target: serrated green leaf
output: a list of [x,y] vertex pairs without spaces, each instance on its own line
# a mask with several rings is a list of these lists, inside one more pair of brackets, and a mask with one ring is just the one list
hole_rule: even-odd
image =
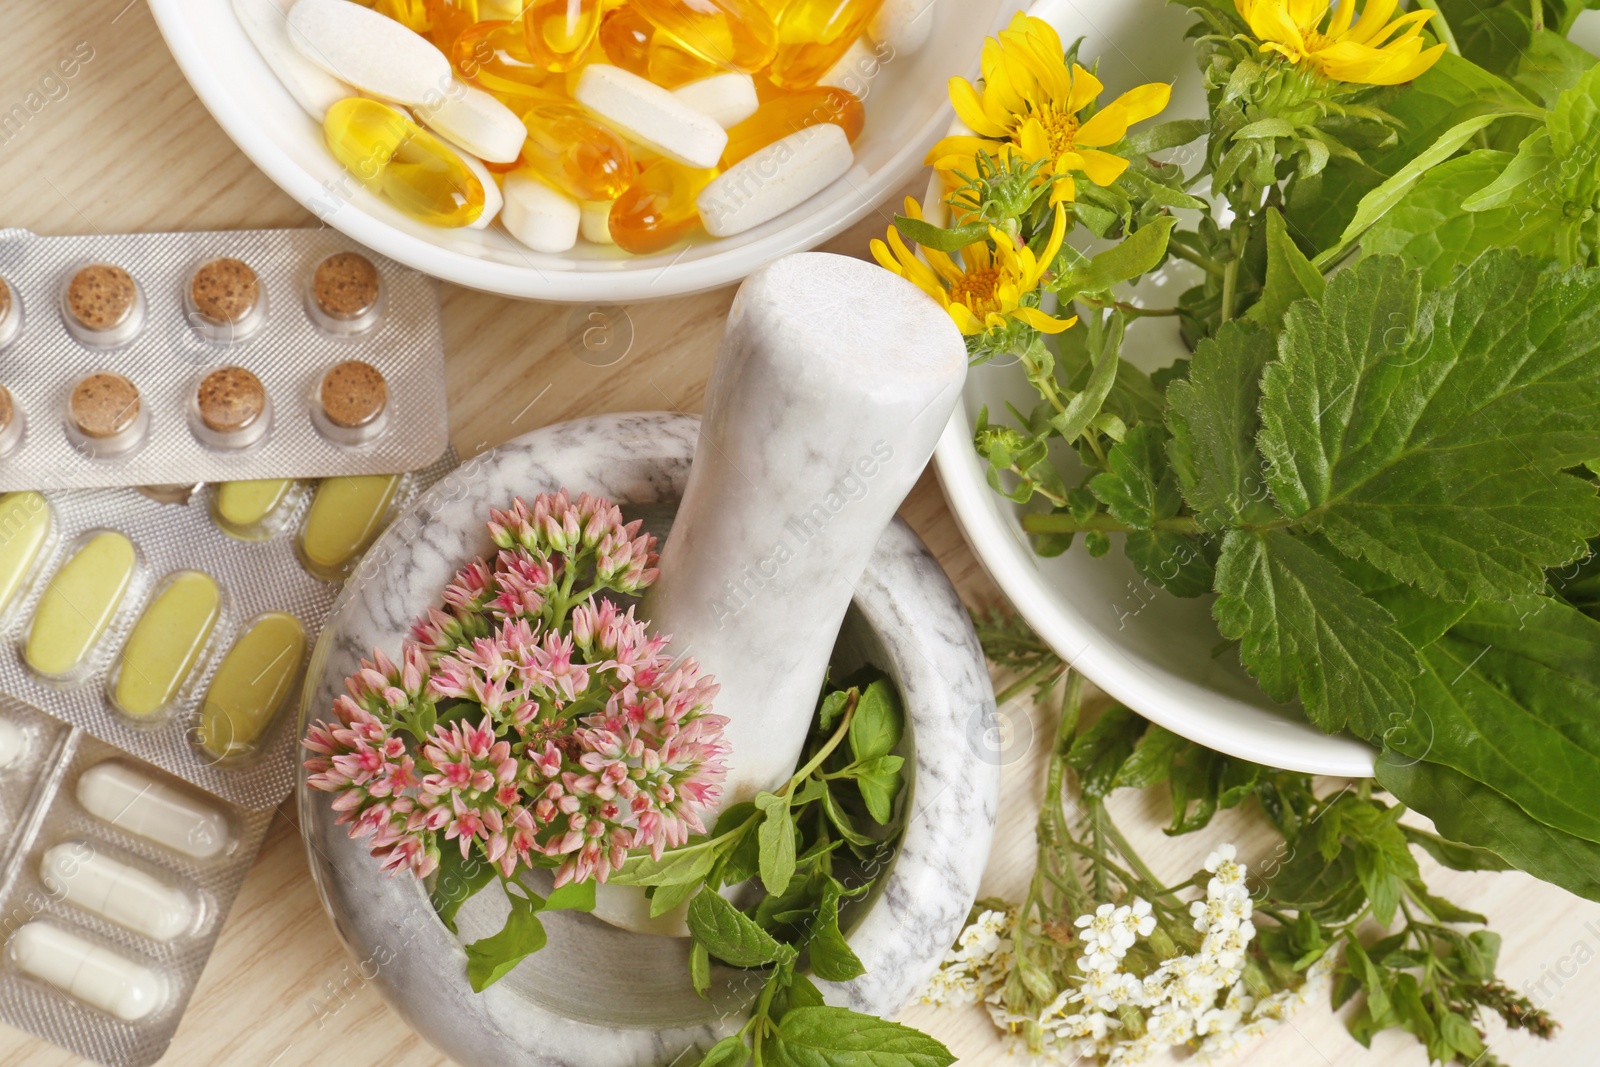
[[1168,467],[1165,451],[1166,436],[1158,426],[1142,425],[1133,428],[1123,442],[1112,448],[1107,458],[1108,470],[1089,481],[1089,487],[1116,520],[1136,529],[1149,530],[1158,520],[1176,516],[1183,503],[1183,498]]
[[1386,749],[1377,760],[1377,781],[1403,803],[1431,819],[1446,838],[1494,852],[1519,869],[1588,899],[1600,901],[1600,845],[1552,828],[1536,820],[1498,791],[1442,764],[1420,762]]
[[1146,721],[1122,705],[1109,706],[1098,720],[1075,739],[1067,755],[1067,764],[1079,772],[1082,792],[1088,797],[1103,797],[1111,791],[1119,771],[1134,750],[1136,743],[1147,727]]
[[862,761],[889,754],[899,744],[903,731],[903,718],[898,695],[888,680],[880,679],[868,686],[861,696],[849,728],[849,744],[855,760]]
[[840,1008],[821,1006],[790,1009],[781,1019],[769,1049],[774,1067],[948,1067],[956,1058],[937,1040],[907,1026]]
[[1193,744],[1184,737],[1152,723],[1139,740],[1133,752],[1119,769],[1113,785],[1117,788],[1147,788],[1167,780],[1172,771],[1173,759],[1177,754],[1186,750]]
[[1281,327],[1283,316],[1290,304],[1301,299],[1320,299],[1326,286],[1322,274],[1301,251],[1289,234],[1281,214],[1274,207],[1267,210],[1266,247],[1267,259],[1265,284],[1259,299],[1246,313],[1247,318],[1260,323],[1275,333]]
[[1593,711],[1600,706],[1600,623],[1555,599],[1523,596],[1508,603],[1479,603],[1447,634],[1423,653],[1426,670],[1416,684],[1416,704],[1400,730],[1391,731],[1386,740],[1400,755],[1447,765],[1497,790],[1537,819],[1560,831],[1600,842],[1600,719]]
[[1168,420],[1173,436],[1168,451],[1190,507],[1206,529],[1219,529],[1228,522],[1265,523],[1276,515],[1265,480],[1261,458],[1254,445],[1259,426],[1260,382],[1262,372],[1278,351],[1271,333],[1256,324],[1237,321],[1224,324],[1213,337],[1200,343],[1190,365],[1188,376],[1168,385]]
[[843,886],[831,877],[824,880],[822,897],[807,946],[811,968],[818,977],[828,981],[848,981],[865,973],[865,968],[842,934],[839,923]]
[[1284,703],[1298,694],[1312,723],[1330,732],[1348,728],[1367,738],[1382,733],[1391,710],[1411,705],[1411,680],[1420,670],[1416,654],[1395,629],[1392,617],[1351,583],[1334,563],[1307,539],[1276,530],[1259,534],[1234,529],[1225,538],[1217,570],[1215,616],[1224,637],[1241,640],[1241,660],[1271,698]]
[[765,815],[758,827],[759,851],[759,871],[761,882],[769,893],[780,893],[788,886],[796,868],[795,826],[788,799],[763,791],[755,797],[754,804]]
[[1315,525],[1335,547],[1435,596],[1499,598],[1543,588],[1544,569],[1578,557],[1600,522],[1600,497],[1586,481],[1561,472],[1600,450],[1600,272],[1560,274],[1517,254],[1488,252],[1454,283],[1422,300],[1419,275],[1394,258],[1374,257],[1334,277],[1321,304],[1303,302],[1290,309],[1278,359],[1263,374],[1260,445],[1275,500],[1286,516]]
[[713,956],[737,967],[752,968],[793,959],[796,953],[792,947],[777,940],[717,893],[701,892],[690,901],[686,922],[694,938]]
[[542,949],[547,941],[546,932],[537,914],[538,898],[522,898],[510,892],[511,909],[501,932],[465,945],[468,980],[474,992],[481,992],[501,979],[530,955]]

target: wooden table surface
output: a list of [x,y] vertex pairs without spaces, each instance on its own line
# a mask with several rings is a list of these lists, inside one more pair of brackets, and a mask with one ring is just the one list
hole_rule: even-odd
[[[49,234],[310,226],[316,220],[263,176],[219,129],[180,74],[144,5],[136,0],[10,5],[0,56],[1,224]],[[163,1063],[175,1067],[296,1067],[305,1063],[410,1067],[448,1063],[408,1028],[363,981],[339,944],[314,892],[291,801],[281,809]],[[635,340],[625,360],[601,370],[582,360],[567,340],[573,308],[512,301],[446,285],[444,307],[452,440],[464,457],[528,430],[576,416],[635,410],[697,411],[733,289],[625,308]],[[1487,914],[1505,939],[1500,973],[1562,1019],[1566,1027],[1555,1042],[1539,1043],[1516,1033],[1495,1040],[1493,1054],[1520,1067],[1574,1067],[1600,1061],[1600,966],[1600,907],[1519,874],[1461,876],[1423,863],[1437,891]],[[1410,1038],[1383,1037],[1366,1053],[1318,1000],[1237,1062],[1250,1065],[1423,1065],[1427,1059]],[[1031,871],[1043,742],[1009,751],[1000,834],[983,892],[1018,898]],[[993,603],[998,594],[961,538],[930,471],[909,498],[902,513],[932,547],[969,603]],[[1268,838],[1245,818],[1220,818],[1212,831],[1169,842],[1156,830],[1167,814],[1154,806],[1126,813],[1137,843],[1162,874],[1185,876],[1218,840],[1235,839],[1246,858],[1266,853]],[[1000,1063],[1006,1054],[981,1011],[918,1007],[904,1019],[941,1037],[968,1063]],[[81,1061],[26,1034],[0,1026],[0,1067],[52,1067]],[[889,220],[882,210],[827,247],[858,255]],[[46,79],[74,52],[82,63],[65,82]]]

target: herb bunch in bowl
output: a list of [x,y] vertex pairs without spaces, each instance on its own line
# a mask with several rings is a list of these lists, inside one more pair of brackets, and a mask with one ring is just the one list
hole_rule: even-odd
[[[1208,100],[1204,115],[1153,121],[1168,103],[1163,86],[1129,86],[1105,105],[1093,62],[1039,21],[1021,15],[986,48],[981,82],[952,81],[951,99],[969,132],[948,138],[930,155],[945,194],[936,211],[911,206],[874,253],[950,308],[976,363],[1013,364],[1038,396],[1034,407],[981,414],[974,439],[995,490],[1024,506],[1021,521],[1039,554],[1123,551],[1147,582],[1177,597],[1210,597],[1224,655],[1237,656],[1265,692],[1328,732],[1349,731],[1379,746],[1378,782],[1449,835],[1581,895],[1600,896],[1600,641],[1592,549],[1600,532],[1600,62],[1565,37],[1575,14],[1563,6],[1492,5],[1521,44],[1508,50],[1473,5],[1206,0],[1190,34]],[[1121,358],[1127,325],[1157,315],[1178,322],[1190,354],[1149,375]],[[1167,308],[1139,303],[1125,286],[1156,270],[1189,271],[1197,282]]]

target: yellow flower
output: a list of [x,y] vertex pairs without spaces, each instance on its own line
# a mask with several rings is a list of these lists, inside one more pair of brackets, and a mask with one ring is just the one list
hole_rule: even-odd
[[[1048,242],[1038,257],[1027,246],[1020,247],[1000,230],[990,227],[990,241],[979,241],[962,249],[960,264],[941,251],[924,247],[925,262],[917,257],[892,226],[887,233],[888,243],[874,239],[870,245],[878,263],[926,291],[944,307],[964,335],[978,335],[1016,319],[1044,333],[1055,334],[1066,330],[1078,320],[1053,317],[1035,307],[1023,306],[1020,299],[1036,290],[1048,266],[1060,248],[1066,229],[1066,212],[1058,206]],[[908,217],[921,219],[920,206],[908,196],[905,206]]]
[[1442,43],[1425,49],[1421,29],[1434,12],[1422,8],[1393,19],[1399,0],[1367,0],[1359,20],[1354,18],[1358,0],[1341,0],[1327,25],[1322,25],[1330,10],[1329,0],[1235,0],[1236,8],[1260,42],[1262,52],[1277,52],[1293,62],[1306,64],[1329,79],[1356,84],[1393,85],[1411,81],[1432,66],[1447,47]]
[[975,158],[980,151],[999,157],[1016,156],[1030,162],[1045,161],[1045,174],[1054,177],[1051,203],[1075,200],[1075,172],[1104,188],[1114,182],[1128,166],[1128,161],[1101,149],[1122,139],[1130,125],[1159,113],[1170,100],[1170,85],[1152,82],[1129,91],[1084,120],[1079,113],[1098,98],[1103,84],[1079,64],[1066,64],[1060,37],[1045,21],[1018,13],[998,36],[985,41],[981,60],[982,90],[961,78],[952,78],[948,86],[955,111],[974,135],[947,136],[934,147],[926,161],[943,172],[976,175]]

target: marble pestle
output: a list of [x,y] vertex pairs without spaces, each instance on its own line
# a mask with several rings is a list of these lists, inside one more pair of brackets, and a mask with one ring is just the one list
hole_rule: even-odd
[[[661,557],[661,576],[640,609],[656,630],[672,635],[671,652],[695,657],[721,684],[714,709],[727,717],[731,752],[722,806],[780,787],[796,768],[844,615],[876,542],[925,466],[963,386],[967,363],[962,335],[938,304],[914,285],[866,261],[820,252],[787,256],[748,277],[736,295],[705,399],[705,411],[687,488]],[[621,926],[645,932],[682,933],[682,919],[671,914],[651,921],[641,891],[614,888],[602,893],[596,914]]]

